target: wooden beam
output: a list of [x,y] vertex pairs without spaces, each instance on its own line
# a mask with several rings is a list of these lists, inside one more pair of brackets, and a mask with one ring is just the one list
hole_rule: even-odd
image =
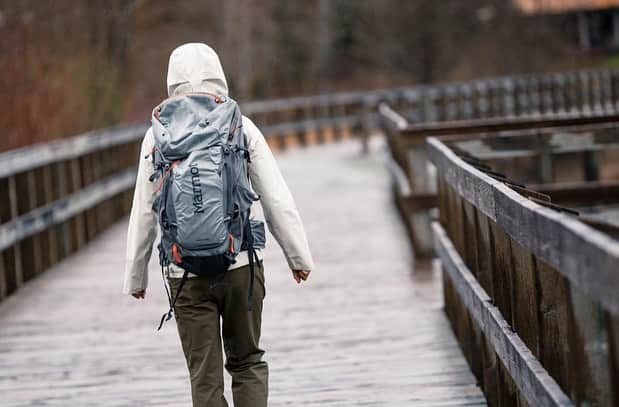
[[147,129],[147,125],[134,125],[130,126],[120,126],[88,132],[78,136],[42,144],[36,144],[32,146],[16,149],[0,154],[0,178],[4,178],[14,174],[20,173],[52,163],[73,159],[95,151],[102,150],[117,145],[121,145],[141,139]]
[[547,116],[500,118],[477,119],[471,120],[462,120],[450,122],[435,122],[411,125],[402,131],[402,137],[417,140],[420,136],[427,137],[432,137],[452,135],[460,136],[469,134],[492,133],[504,131],[521,130],[546,128],[580,126],[597,124],[612,123],[619,122],[619,114],[615,113],[603,113],[595,115],[585,116],[580,114]]

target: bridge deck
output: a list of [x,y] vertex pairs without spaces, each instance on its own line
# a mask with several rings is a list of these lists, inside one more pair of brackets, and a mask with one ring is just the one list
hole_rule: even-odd
[[[355,406],[480,406],[486,404],[443,314],[439,275],[431,271],[413,273],[409,242],[392,205],[388,177],[377,152],[382,146],[374,145],[374,154],[362,158],[355,142],[291,151],[279,156],[280,164],[302,211],[318,267],[307,285],[299,287],[293,281],[274,240],[266,253],[267,287],[263,341],[271,371],[270,396],[271,406]],[[120,294],[123,266],[125,222],[120,222],[78,254],[55,266],[0,305],[0,393],[3,406],[186,406],[190,404],[187,373],[173,321],[158,334],[153,331],[166,303],[158,270],[153,262],[150,286],[146,302],[139,302]]]

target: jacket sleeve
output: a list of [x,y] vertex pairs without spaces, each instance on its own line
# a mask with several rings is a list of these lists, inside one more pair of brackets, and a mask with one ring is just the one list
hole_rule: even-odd
[[290,268],[294,270],[313,270],[314,266],[307,239],[301,219],[293,198],[278,167],[274,157],[262,133],[250,119],[243,117],[243,124],[250,153],[249,173],[252,186],[259,195],[268,229],[282,248]]
[[152,172],[152,165],[150,160],[145,157],[151,153],[154,143],[152,129],[149,129],[144,137],[141,148],[137,175],[127,236],[125,273],[123,293],[130,294],[146,289],[148,281],[148,264],[152,251],[152,246],[156,237],[156,216],[152,209],[155,193],[155,185],[148,180]]

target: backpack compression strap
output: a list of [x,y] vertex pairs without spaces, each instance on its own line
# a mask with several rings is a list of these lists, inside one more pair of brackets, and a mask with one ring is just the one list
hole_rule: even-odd
[[257,253],[254,247],[254,243],[253,236],[251,229],[251,224],[249,220],[249,212],[248,215],[248,219],[245,228],[245,234],[247,237],[247,248],[248,258],[250,270],[250,280],[248,294],[248,311],[252,311],[253,303],[253,296],[255,275],[255,271],[254,269],[255,265],[260,263]]
[[188,270],[184,270],[183,276],[182,277],[177,291],[173,299],[170,303],[170,307],[167,313],[164,313],[161,318],[160,323],[157,329],[158,332],[162,327],[165,322],[171,319],[174,309],[175,304],[184,285],[188,277]]

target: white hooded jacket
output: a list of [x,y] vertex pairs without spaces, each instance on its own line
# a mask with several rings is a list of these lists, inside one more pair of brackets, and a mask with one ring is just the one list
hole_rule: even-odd
[[[250,153],[249,175],[253,188],[261,197],[260,201],[268,228],[283,250],[289,266],[292,270],[313,270],[314,266],[303,225],[291,194],[281,174],[274,158],[261,132],[251,120],[243,116],[243,125]],[[152,150],[154,144],[153,129],[149,129],[143,139],[127,238],[126,265],[123,292],[127,294],[135,293],[146,289],[148,281],[148,264],[157,234],[157,219],[152,207],[156,192],[156,186],[148,180],[153,171],[152,163],[146,157]],[[212,48],[202,43],[189,43],[176,48],[170,56],[167,80],[168,95],[172,96],[189,92],[208,92],[227,96],[228,91],[226,79],[218,56]],[[230,269],[241,267],[248,264],[247,252],[242,252]],[[170,277],[177,278],[182,276],[183,270],[173,265],[170,271]]]

